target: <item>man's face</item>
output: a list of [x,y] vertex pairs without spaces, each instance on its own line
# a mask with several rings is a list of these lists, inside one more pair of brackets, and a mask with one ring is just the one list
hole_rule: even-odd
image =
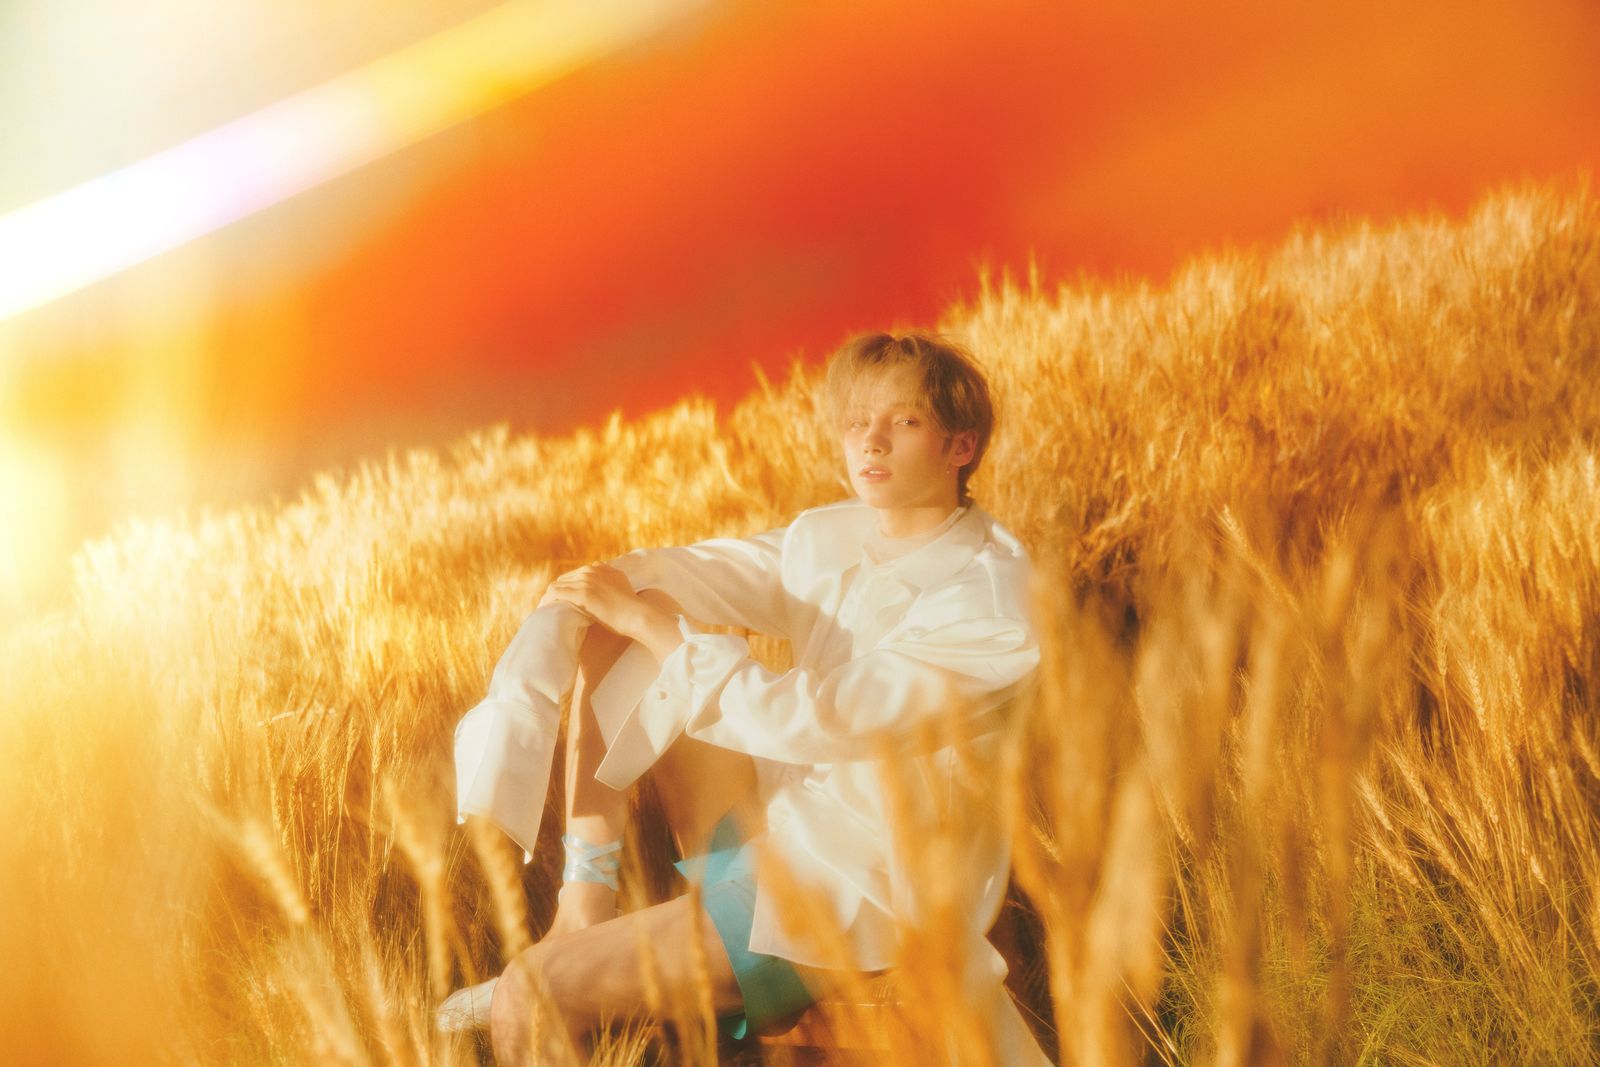
[[859,383],[854,401],[845,411],[841,437],[842,454],[852,487],[864,502],[879,509],[954,506],[959,467],[972,459],[971,434],[959,434],[953,439],[943,436],[927,413],[917,381],[906,371],[880,373]]

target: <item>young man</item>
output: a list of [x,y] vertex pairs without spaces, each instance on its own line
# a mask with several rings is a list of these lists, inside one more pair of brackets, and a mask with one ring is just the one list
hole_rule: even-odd
[[[577,675],[568,740],[566,868],[552,930],[496,980],[455,994],[440,1011],[446,1029],[488,1025],[500,1061],[520,1062],[531,1046],[533,973],[546,985],[576,1041],[608,1014],[624,1016],[646,1002],[637,945],[648,938],[666,995],[695,982],[694,959],[708,960],[713,1007],[734,1037],[805,1007],[828,957],[783,930],[771,890],[755,875],[759,847],[826,903],[858,970],[880,970],[894,963],[897,918],[916,914],[919,890],[895,858],[884,756],[959,707],[979,738],[980,758],[994,759],[1000,710],[1032,676],[1040,655],[1027,612],[1029,562],[1018,540],[973,502],[965,487],[987,448],[994,417],[984,376],[959,348],[927,334],[871,334],[847,342],[829,363],[826,388],[854,498],[800,513],[790,525],[752,536],[638,551],[564,574],[553,582],[495,670],[488,695],[457,728],[458,810],[491,818],[528,849],[537,836],[563,694]],[[1002,905],[1010,853],[997,819],[990,819],[965,847],[963,907],[970,923],[968,994],[990,1017],[1000,1063],[1046,1062],[1001,984],[1006,965],[983,937]],[[701,882],[706,916],[699,951],[689,896],[626,915],[617,914],[615,870],[629,785],[649,770],[689,876]],[[752,658],[744,638],[699,632],[690,619],[789,638],[797,666],[774,673]],[[948,748],[934,780],[925,800],[954,796]]]

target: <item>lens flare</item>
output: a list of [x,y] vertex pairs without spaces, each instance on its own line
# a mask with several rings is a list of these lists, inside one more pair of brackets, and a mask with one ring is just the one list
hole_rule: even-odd
[[706,0],[577,0],[559,3],[511,2],[318,86],[286,98],[176,146],[0,218],[0,320],[36,307],[387,155],[536,88],[643,37],[705,4]]

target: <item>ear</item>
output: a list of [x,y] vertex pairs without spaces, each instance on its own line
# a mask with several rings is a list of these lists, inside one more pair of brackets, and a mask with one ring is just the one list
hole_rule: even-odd
[[970,430],[954,434],[951,439],[949,462],[954,466],[961,467],[972,461],[976,450],[976,432]]

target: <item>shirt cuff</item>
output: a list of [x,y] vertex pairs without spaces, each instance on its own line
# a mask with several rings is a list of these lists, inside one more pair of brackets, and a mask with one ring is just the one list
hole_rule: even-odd
[[662,661],[658,672],[646,695],[646,699],[658,702],[675,701],[684,705],[689,704],[693,697],[694,683],[692,675],[693,643],[697,637],[707,636],[696,631],[684,615],[678,614],[675,621],[683,642]]
[[684,615],[678,615],[677,620],[679,631],[685,640],[662,663],[658,676],[646,695],[646,700],[669,710],[658,713],[678,723],[678,732],[700,715],[719,692],[732,673],[749,655],[749,644],[744,638],[725,634],[710,634],[695,630]]
[[491,819],[522,847],[526,862],[538,837],[556,747],[559,716],[556,708],[537,709],[522,702],[490,698],[474,706],[456,726],[454,746],[458,820],[472,814]]
[[681,613],[676,622],[684,641],[663,660],[653,681],[645,687],[636,704],[627,712],[595,774],[596,779],[615,789],[624,789],[659,758],[695,718],[711,703],[733,670],[748,656],[748,645],[742,637],[698,632]]

